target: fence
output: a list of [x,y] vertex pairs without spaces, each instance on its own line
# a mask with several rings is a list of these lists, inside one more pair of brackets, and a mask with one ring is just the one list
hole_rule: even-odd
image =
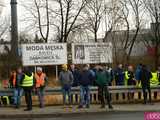
[[[143,100],[143,96],[142,91],[140,87],[130,86],[110,86],[109,88],[113,104],[114,103],[121,103],[136,102],[136,103],[141,101]],[[62,97],[60,97],[62,94],[61,92],[61,88],[59,87],[51,88],[47,87],[45,92],[46,94],[46,96],[58,96],[61,98],[57,100],[58,103],[56,104],[61,104],[62,102]],[[72,90],[72,103],[74,104],[78,104],[79,102],[79,87],[73,87]],[[153,86],[152,88],[151,86],[152,96],[152,100],[157,101],[159,101],[160,99],[159,94],[160,90],[160,86]],[[97,89],[99,88],[95,87],[91,87],[91,103],[99,103],[98,98],[98,94]],[[0,89],[0,96],[12,96],[13,94],[13,90],[11,89]],[[134,93],[134,97],[132,99],[128,100],[128,94],[130,93]]]

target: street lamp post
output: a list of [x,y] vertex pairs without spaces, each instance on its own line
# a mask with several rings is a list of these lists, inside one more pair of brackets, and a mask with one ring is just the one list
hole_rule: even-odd
[[17,0],[11,0],[10,5],[11,3],[11,53],[16,59],[18,56],[18,31],[17,16]]

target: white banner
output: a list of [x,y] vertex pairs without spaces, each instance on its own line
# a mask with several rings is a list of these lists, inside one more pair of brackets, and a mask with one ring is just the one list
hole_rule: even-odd
[[41,65],[39,66],[46,65],[53,65],[66,64],[67,62],[67,45],[65,44],[23,44],[22,47],[22,57],[23,65],[26,66],[37,66]]
[[75,64],[79,64],[96,63],[112,63],[113,59],[112,58],[112,44],[110,43],[73,43],[72,46],[72,62]]

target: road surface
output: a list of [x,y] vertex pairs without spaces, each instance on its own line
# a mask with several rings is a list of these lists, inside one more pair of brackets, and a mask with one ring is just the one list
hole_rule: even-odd
[[[24,119],[26,118],[12,119],[13,120],[143,120],[144,118],[144,113],[142,112],[108,112],[110,113],[105,113],[89,114],[82,115],[80,114],[81,115],[67,116],[61,116],[53,118],[47,118],[47,115],[46,118],[28,118]],[[4,119],[7,120],[11,120],[9,119]],[[2,120],[1,118],[0,120]]]

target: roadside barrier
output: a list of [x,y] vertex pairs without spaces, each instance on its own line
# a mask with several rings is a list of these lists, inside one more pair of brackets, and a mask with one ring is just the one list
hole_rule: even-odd
[[[111,98],[113,103],[134,103],[139,102],[143,100],[143,96],[142,89],[140,87],[132,86],[110,86],[109,89]],[[53,88],[47,87],[45,91],[45,94],[48,95],[62,95],[61,89],[62,88],[58,87]],[[72,90],[72,103],[74,104],[78,104],[79,102],[80,97],[79,94],[79,87],[73,87]],[[91,93],[91,97],[90,95],[91,101],[91,103],[99,103],[98,96],[98,88],[96,87],[90,87]],[[159,94],[160,90],[160,86],[155,86],[151,87],[152,96],[152,100],[157,101],[159,101],[160,99]],[[0,96],[13,96],[13,90],[11,89],[0,89]]]

